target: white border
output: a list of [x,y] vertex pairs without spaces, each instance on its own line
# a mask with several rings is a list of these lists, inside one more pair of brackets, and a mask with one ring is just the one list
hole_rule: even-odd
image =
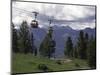
[[[10,41],[11,43],[10,36],[10,17],[11,19],[10,10],[10,2],[11,4],[10,0],[0,0],[0,75],[10,75],[10,55],[11,55],[10,51],[11,53],[10,48]],[[87,74],[94,75],[99,75],[100,71],[100,67],[99,62],[100,64],[100,57],[99,59],[100,55],[100,49],[99,51],[100,47],[99,48],[100,43],[99,41],[100,41],[99,37],[100,38],[99,34],[100,28],[100,20],[99,22],[100,18],[100,6],[99,2],[100,0],[96,1],[98,0],[26,0],[29,1],[34,1],[49,2],[64,3],[79,4],[93,5],[97,5],[97,70],[93,70],[81,71],[73,71],[61,72],[45,73],[33,74],[36,75],[89,75]],[[34,75],[32,74],[26,74],[29,75]]]

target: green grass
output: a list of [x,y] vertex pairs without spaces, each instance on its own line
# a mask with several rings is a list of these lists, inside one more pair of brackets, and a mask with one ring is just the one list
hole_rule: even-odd
[[[39,64],[45,64],[49,69],[49,71],[62,71],[67,70],[65,71],[70,70],[85,69],[89,69],[89,68],[86,61],[84,60],[76,59],[72,59],[72,61],[64,63],[60,64],[62,65],[57,64],[55,60],[51,60],[47,58],[40,57],[34,56],[30,54],[25,54],[27,55],[23,54],[18,54],[20,53],[16,54],[13,54],[12,63],[12,72],[15,73],[20,73],[35,72],[44,72],[38,69],[38,67]],[[78,63],[78,67],[77,65]]]

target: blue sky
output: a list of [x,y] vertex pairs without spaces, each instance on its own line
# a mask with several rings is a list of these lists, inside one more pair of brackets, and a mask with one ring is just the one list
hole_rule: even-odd
[[23,20],[25,20],[29,23],[27,24],[30,25],[32,19],[34,19],[34,15],[30,12],[36,11],[39,12],[38,17],[37,15],[37,19],[39,23],[39,27],[46,27],[44,28],[48,27],[48,19],[53,19],[52,26],[56,25],[59,26],[69,26],[73,29],[78,30],[88,28],[95,28],[95,6],[87,6],[71,5],[67,5],[51,4],[38,3],[24,2],[19,2],[13,1],[12,6],[12,20],[13,22],[16,26],[17,27],[21,24]]

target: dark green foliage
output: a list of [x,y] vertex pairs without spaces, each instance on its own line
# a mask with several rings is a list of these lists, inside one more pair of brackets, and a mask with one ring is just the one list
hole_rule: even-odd
[[34,44],[34,40],[35,40],[32,32],[31,35],[31,40],[32,48],[31,53],[34,53],[35,56],[37,56],[37,48]]
[[89,36],[87,32],[85,35],[85,40],[86,50],[86,60],[88,56],[87,55],[88,55],[88,51],[89,43]]
[[11,28],[12,26],[11,30],[12,28],[12,48],[13,52],[19,52],[18,47],[18,41],[17,30],[15,28],[13,22]]
[[39,51],[40,53],[40,55],[45,56],[47,56],[49,59],[55,51],[55,47],[56,43],[55,42],[52,38],[52,33],[53,31],[51,27],[49,30],[49,31],[43,41],[40,45]]
[[86,42],[88,42],[89,38],[88,32],[87,34],[86,32],[85,37]]
[[78,41],[78,46],[79,58],[84,59],[88,58],[87,57],[87,50],[86,43],[84,35],[84,32],[82,31],[80,31]]
[[32,51],[32,47],[31,40],[29,39],[31,39],[28,25],[26,21],[23,21],[20,27],[19,34],[19,44],[20,52],[27,54],[25,53],[31,53]]
[[77,63],[75,63],[76,68],[77,67],[79,67],[81,66]]
[[96,68],[96,39],[93,38],[93,35],[90,39],[87,32],[84,36],[84,32],[82,31],[80,31],[78,42],[78,48],[77,46],[78,50],[78,53],[80,58],[83,59],[87,59],[88,61],[89,66],[92,68]]
[[73,52],[73,56],[74,58],[78,58],[78,51],[77,46],[75,46]]
[[48,71],[48,67],[44,64],[39,64],[38,67],[38,69],[44,71],[44,72]]
[[34,55],[37,56],[37,49],[34,45]]
[[56,63],[60,65],[62,64],[60,60],[57,60]]
[[71,57],[73,57],[73,44],[71,38],[72,37],[68,37],[66,43],[65,52],[64,52],[66,56]]
[[96,39],[95,39],[92,37],[89,42],[88,57],[88,63],[91,68],[94,69],[96,68]]
[[41,44],[40,47],[39,52],[40,50],[40,55],[45,56],[49,56],[51,54],[49,53],[53,51],[50,51],[50,46],[49,48],[50,42],[50,38],[48,37],[48,33],[47,35]]

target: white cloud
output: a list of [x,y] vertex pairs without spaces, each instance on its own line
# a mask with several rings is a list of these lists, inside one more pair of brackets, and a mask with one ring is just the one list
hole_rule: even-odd
[[78,23],[73,23],[69,26],[73,29],[78,30],[82,30],[86,28],[95,28],[95,23],[80,23],[82,24]]
[[60,24],[65,25],[63,24],[68,25],[74,29],[83,29],[88,27],[92,28],[95,27],[95,22],[91,20],[96,20],[94,19],[95,13],[95,7],[91,6],[86,6],[70,5],[65,5],[49,4],[38,3],[22,2],[13,2],[12,7],[13,8],[12,12],[13,22],[18,25],[19,24],[20,26],[20,24],[23,20],[27,20],[28,24],[30,24],[32,19],[33,19],[34,16],[33,16],[31,12],[34,11],[40,12],[39,13],[39,15],[37,16],[41,16],[43,17],[38,17],[38,20],[40,24],[39,23],[40,27],[49,26],[47,25],[48,23],[47,19],[49,19],[49,16],[53,16],[55,20],[59,20],[59,22],[54,22],[59,24],[56,25],[62,25]]

